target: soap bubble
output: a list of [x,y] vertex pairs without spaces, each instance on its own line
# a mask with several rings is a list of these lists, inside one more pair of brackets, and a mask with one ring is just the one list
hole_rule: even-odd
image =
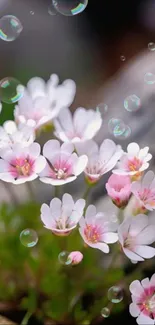
[[33,15],[34,15],[34,11],[30,11],[30,14]]
[[120,119],[113,118],[109,120],[108,124],[108,128],[110,133],[117,137],[119,135],[123,134],[123,133],[125,130],[125,126],[124,122]]
[[104,103],[101,103],[97,105],[96,108],[96,109],[100,111],[101,115],[104,114],[106,114],[108,110],[108,105]]
[[155,83],[155,75],[152,73],[149,72],[145,74],[144,79],[145,83],[150,85]]
[[21,23],[17,17],[10,15],[6,15],[8,16],[3,16],[0,20],[0,38],[5,41],[9,41],[7,42],[13,41],[19,36],[23,29],[23,27]]
[[71,16],[76,15],[80,13],[85,10],[86,7],[88,3],[88,0],[52,0],[53,5],[58,12],[63,15],[67,16]]
[[123,133],[119,135],[120,134],[116,135],[118,134],[113,135],[120,140],[123,140],[129,138],[131,134],[131,128],[127,125],[125,125],[125,129]]
[[155,43],[151,42],[148,44],[148,49],[151,51],[155,51]]
[[122,55],[123,56],[120,56],[121,61],[125,61],[126,59],[126,57]]
[[102,307],[101,313],[102,317],[107,318],[109,317],[110,313],[110,309],[108,307],[104,307],[103,309]]
[[58,259],[61,264],[65,265],[69,265],[73,262],[72,261],[69,257],[69,255],[70,253],[66,251],[62,251],[58,256]]
[[53,16],[56,15],[56,11],[52,4],[51,3],[48,7],[48,11],[49,15]]
[[133,112],[137,111],[140,107],[141,104],[140,99],[137,95],[133,94],[129,96],[124,100],[124,107],[127,111],[132,112]]
[[0,100],[3,102],[10,104],[14,103],[20,100],[23,95],[24,91],[24,86],[22,86],[18,80],[12,77],[6,77],[0,81]]
[[38,240],[38,237],[36,231],[35,231],[32,229],[24,229],[20,234],[20,240],[23,246],[24,245],[26,247],[33,247],[37,244]]
[[122,288],[115,286],[111,287],[108,291],[108,299],[113,303],[120,303],[123,299],[123,292]]

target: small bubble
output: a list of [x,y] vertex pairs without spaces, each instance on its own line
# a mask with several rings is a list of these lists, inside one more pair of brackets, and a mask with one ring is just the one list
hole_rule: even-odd
[[108,318],[110,315],[110,309],[107,307],[103,307],[105,308],[102,308],[101,312],[101,316],[105,318]]
[[0,97],[1,101],[6,103],[11,104],[16,102],[20,100],[23,95],[24,91],[24,88],[17,79],[10,77],[6,77],[0,81]]
[[71,16],[76,15],[84,11],[87,6],[88,2],[88,0],[52,0],[52,3],[56,10],[61,14],[67,16]]
[[23,27],[21,23],[17,17],[10,15],[6,15],[8,16],[3,16],[0,20],[0,38],[5,41],[9,41],[7,42],[13,41],[19,36],[23,29]]
[[38,237],[36,231],[35,231],[32,229],[24,229],[20,234],[20,240],[23,246],[24,245],[26,247],[33,247],[37,244],[38,240]]
[[155,51],[155,43],[151,42],[148,44],[148,49],[151,51]]
[[120,119],[113,118],[109,120],[108,125],[109,132],[115,136],[117,136],[123,134],[123,133],[125,130],[125,126],[124,122]]
[[58,259],[61,264],[66,265],[70,265],[72,262],[72,260],[68,257],[70,253],[66,251],[62,251],[58,256]]
[[120,303],[123,299],[123,292],[122,288],[115,286],[111,287],[108,291],[108,299],[113,303]]
[[121,61],[125,61],[126,59],[126,57],[122,55],[123,56],[120,56]]
[[56,11],[52,4],[50,6],[49,4],[48,11],[49,15],[53,16],[56,15]]
[[115,134],[114,136],[120,140],[123,140],[129,138],[131,134],[131,128],[127,125],[125,125],[125,131],[121,134]]
[[133,112],[137,111],[140,107],[141,104],[140,99],[137,95],[133,94],[129,96],[124,100],[124,107],[127,111],[132,112]]
[[106,114],[108,110],[108,105],[104,103],[101,103],[97,105],[96,108],[96,109],[100,111],[101,114]]
[[149,72],[145,74],[144,79],[145,83],[150,85],[155,83],[155,75],[152,73]]
[[33,15],[34,15],[34,11],[30,11],[30,14]]

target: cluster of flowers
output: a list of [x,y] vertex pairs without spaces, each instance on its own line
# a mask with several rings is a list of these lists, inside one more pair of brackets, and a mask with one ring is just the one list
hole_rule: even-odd
[[[149,166],[149,162],[152,157],[148,147],[140,149],[138,143],[130,143],[127,148],[127,152],[123,151],[120,145],[116,145],[111,139],[105,139],[100,147],[92,139],[102,126],[102,118],[100,112],[90,109],[78,108],[72,117],[69,107],[74,97],[76,88],[73,80],[66,80],[60,86],[57,75],[52,75],[50,79],[46,84],[41,78],[34,78],[29,81],[23,96],[19,101],[14,111],[15,121],[7,121],[0,129],[0,179],[15,184],[19,184],[39,178],[42,182],[55,186],[74,181],[83,171],[88,184],[96,184],[106,172],[113,171],[106,185],[106,189],[109,196],[118,208],[124,209],[133,195],[139,204],[134,216],[132,215],[116,225],[105,212],[97,212],[95,205],[89,205],[84,213],[86,202],[81,198],[75,202],[70,194],[65,193],[61,200],[55,197],[51,201],[49,206],[44,203],[41,207],[41,218],[46,228],[51,230],[54,235],[67,236],[79,223],[79,231],[85,243],[90,247],[99,249],[105,253],[109,252],[109,244],[119,242],[125,255],[134,263],[155,256],[155,248],[150,246],[155,240],[155,219],[146,213],[155,209],[155,174],[150,170],[143,176],[144,172]],[[154,294],[155,290],[155,275],[150,280],[146,279],[140,284],[138,280],[133,282],[130,287],[133,301],[130,307],[130,312],[137,320],[138,324],[154,324],[155,306]],[[43,147],[42,154],[40,145],[35,140],[37,131],[49,122],[54,124],[54,134],[59,140],[53,139],[46,142]],[[74,264],[79,263],[83,256],[74,251]]]

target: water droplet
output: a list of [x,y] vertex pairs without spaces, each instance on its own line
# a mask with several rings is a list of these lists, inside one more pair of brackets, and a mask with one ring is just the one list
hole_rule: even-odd
[[140,108],[141,103],[140,99],[137,95],[133,94],[129,96],[124,100],[124,107],[127,111],[131,112],[135,112],[136,111]]
[[86,7],[88,3],[88,0],[52,0],[53,5],[58,12],[63,15],[67,16],[71,16],[76,15],[80,13],[85,10]]
[[99,112],[102,114],[100,115],[105,114],[106,114],[108,110],[108,105],[104,103],[101,103],[97,105],[96,109],[100,111]]
[[10,77],[6,77],[0,81],[0,97],[1,101],[6,103],[11,104],[16,102],[22,97],[24,92],[24,88],[17,79]]
[[148,49],[151,51],[155,51],[155,43],[151,42],[148,44]]
[[150,85],[155,83],[155,75],[152,73],[149,72],[145,74],[144,79],[145,83]]
[[122,288],[115,286],[111,287],[108,291],[108,299],[113,303],[120,303],[123,299],[123,292]]
[[120,56],[121,61],[125,61],[126,59],[126,57],[122,55],[123,56]]
[[33,15],[34,15],[34,11],[30,11],[30,14]]
[[50,6],[49,4],[48,11],[49,15],[53,16],[56,15],[56,11],[52,4]]
[[70,265],[72,262],[72,260],[68,257],[70,253],[66,251],[62,251],[58,256],[58,259],[61,264],[66,265]]
[[103,309],[102,307],[101,313],[102,317],[107,318],[110,316],[110,309],[108,307],[104,307]]
[[124,122],[120,119],[113,118],[109,120],[108,125],[109,132],[115,136],[117,136],[123,134],[123,133],[125,130],[125,126]]
[[32,229],[24,229],[20,234],[20,240],[23,246],[24,245],[26,247],[33,247],[37,244],[38,240],[38,237],[36,231],[35,231]]
[[125,125],[125,131],[121,134],[114,134],[114,136],[120,140],[123,140],[129,138],[131,134],[131,128],[127,125]]
[[23,27],[21,23],[17,17],[10,15],[6,15],[8,16],[3,16],[0,20],[0,37],[2,40],[10,42],[10,41],[14,41],[20,34],[23,29]]

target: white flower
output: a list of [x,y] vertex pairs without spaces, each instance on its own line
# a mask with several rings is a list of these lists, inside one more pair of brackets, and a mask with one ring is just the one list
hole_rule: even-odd
[[17,126],[15,122],[10,120],[11,121],[6,121],[3,125],[3,127],[0,127],[0,149],[8,148],[12,148],[13,145],[18,143],[19,144],[24,147],[28,146],[32,143],[33,143],[35,139],[35,135],[33,129],[30,127],[26,126],[22,124],[19,124],[17,128]]
[[30,79],[24,92],[23,97],[19,101],[15,108],[14,114],[15,118],[18,123],[24,123],[30,125],[36,129],[50,121],[57,116],[62,108],[67,107],[71,104],[73,100],[75,95],[76,87],[74,81],[70,80],[66,80],[60,85],[58,85],[59,80],[57,75],[52,75],[50,79],[47,83],[41,78],[37,77]]
[[136,322],[137,320],[137,324],[142,325],[154,325],[155,323],[155,275],[154,273],[150,280],[147,278],[143,279],[141,282],[138,280],[133,281],[130,285],[130,291],[132,295],[132,302],[130,305],[129,309],[130,313],[133,317],[137,317]]
[[150,147],[145,147],[142,149],[140,149],[138,144],[134,142],[132,143],[130,143],[127,148],[127,153],[124,153],[119,163],[118,164],[118,169],[114,170],[113,169],[113,173],[123,175],[130,175],[132,176],[142,172],[148,168],[150,166],[149,165],[148,161],[151,160],[152,156],[149,152],[148,154],[149,148]]
[[114,223],[109,220],[109,216],[104,214],[104,213],[99,212],[98,214],[96,211],[96,207],[93,205],[89,205],[86,211],[85,218],[83,217],[80,219],[79,224],[80,226],[79,231],[82,237],[86,244],[93,248],[95,248],[99,249],[105,253],[109,253],[109,247],[107,244],[113,243],[117,242],[118,238],[118,235],[114,232],[116,227]]
[[70,182],[74,181],[77,177],[79,175],[83,172],[87,164],[88,159],[86,155],[81,155],[83,156],[78,157],[76,153],[73,153],[74,149],[74,148],[73,144],[69,143],[65,143],[60,146],[60,144],[58,140],[50,140],[45,143],[45,144],[43,148],[43,154],[47,159],[47,164],[45,168],[40,174],[40,180],[45,183],[53,185],[61,185]]
[[95,111],[91,109],[87,110],[84,108],[77,108],[73,116],[68,108],[66,108],[62,110],[57,118],[54,122],[55,128],[55,134],[61,141],[66,142],[70,142],[75,143],[81,141],[85,141],[90,139],[93,138],[100,128],[102,124],[102,120],[101,115],[99,111]]
[[1,155],[2,159],[0,159],[0,179],[4,181],[13,183],[14,184],[21,184],[26,182],[27,181],[31,181],[37,178],[39,173],[42,171],[46,164],[46,159],[42,156],[40,154],[40,145],[37,143],[33,143],[28,147],[22,147],[18,144],[13,145],[11,149],[5,149],[1,151]]
[[53,233],[60,236],[65,236],[69,234],[77,225],[77,224],[82,216],[85,205],[85,201],[84,199],[80,199],[78,200],[74,203],[72,196],[69,194],[65,193],[62,198],[62,202],[60,199],[56,198],[52,199],[50,203],[50,208],[47,204],[43,204],[41,207],[41,219],[44,224],[45,228],[52,230]]
[[153,220],[153,218],[149,217],[148,216],[143,214],[139,214],[134,217],[130,217],[128,218],[119,226],[118,231],[118,235],[119,241],[126,256],[133,261],[144,261],[144,259],[152,258],[155,254],[155,248],[148,246],[148,245],[152,244],[155,240],[155,224]]
[[92,140],[90,140],[84,143],[78,143],[75,145],[76,149],[79,154],[86,154],[88,157],[88,163],[86,168],[84,172],[89,182],[94,183],[98,181],[102,176],[103,175],[113,169],[117,162],[119,160],[123,153],[123,151],[120,146],[115,144],[112,140],[108,139],[107,139],[102,142],[102,143],[100,147]]
[[148,171],[144,176],[142,180],[141,181],[133,182],[131,188],[132,193],[133,193],[140,202],[142,206],[143,206],[148,210],[153,211],[151,210],[155,209],[155,173],[154,175],[153,171]]

